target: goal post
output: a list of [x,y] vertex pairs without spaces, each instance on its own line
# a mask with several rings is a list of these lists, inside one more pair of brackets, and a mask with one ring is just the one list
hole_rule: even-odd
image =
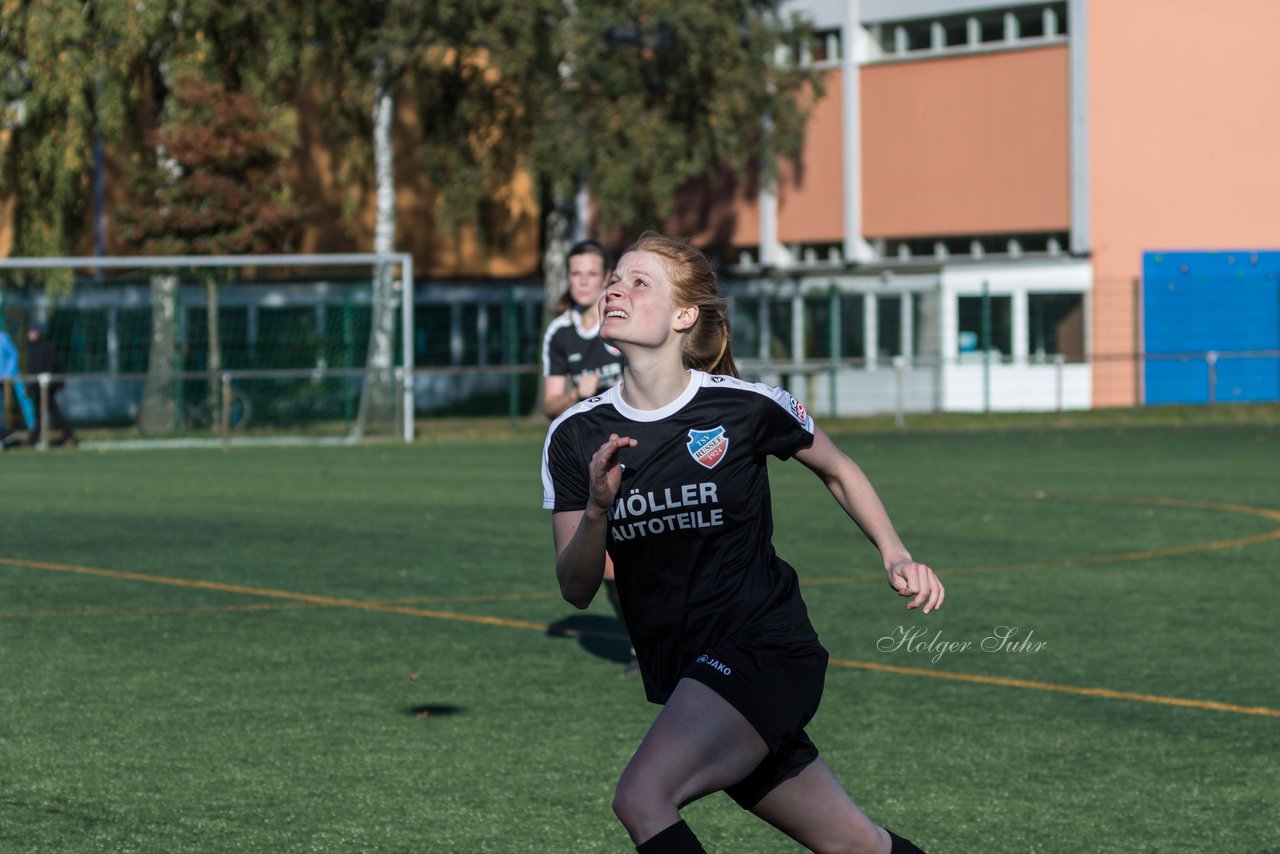
[[[78,407],[88,421],[134,426],[147,438],[198,438],[202,430],[222,431],[222,438],[283,440],[289,430],[314,438],[359,440],[369,429],[413,441],[415,405],[415,312],[413,260],[409,253],[347,253],[341,254],[14,258],[0,258],[0,323],[24,350],[21,334],[37,322],[54,321],[66,364],[64,407],[75,421]],[[391,273],[394,304],[383,308],[400,314],[398,355],[393,335],[387,352],[377,353],[369,327],[377,312],[373,283],[382,270]],[[387,383],[394,392],[392,412],[370,412],[365,404],[373,382]],[[165,405],[147,414],[147,393],[163,388]],[[52,276],[72,287],[45,287]],[[13,380],[35,377],[11,377],[7,398],[13,407]]]

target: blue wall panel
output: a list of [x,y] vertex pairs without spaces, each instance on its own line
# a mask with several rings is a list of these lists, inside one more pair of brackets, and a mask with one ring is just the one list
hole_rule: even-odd
[[1145,353],[1149,354],[1144,373],[1146,403],[1206,403],[1209,399],[1209,372],[1204,357],[1150,358],[1162,354],[1198,354],[1214,350],[1221,354],[1216,369],[1215,400],[1247,402],[1280,401],[1280,358],[1233,358],[1228,354],[1252,351],[1280,350],[1280,252],[1234,252],[1182,252],[1144,253],[1143,271],[1143,321]]

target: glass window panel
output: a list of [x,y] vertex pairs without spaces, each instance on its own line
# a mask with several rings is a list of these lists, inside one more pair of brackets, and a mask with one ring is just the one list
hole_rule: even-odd
[[755,297],[737,297],[730,300],[729,311],[733,351],[736,359],[753,358],[759,354],[760,336],[759,312],[760,300]]
[[770,337],[768,355],[770,359],[790,359],[792,355],[792,304],[790,298],[786,297],[769,298],[768,311],[770,326]]
[[[984,326],[984,297],[958,297],[958,345],[961,355],[981,352],[983,348]],[[989,349],[1004,356],[1012,354],[1011,296],[990,296],[989,303]]]
[[48,325],[48,337],[62,357],[67,373],[88,373],[101,372],[107,369],[106,339],[107,335],[107,319],[105,311],[97,310],[89,311],[73,309],[60,309],[52,316]]
[[498,304],[489,304],[481,307],[487,318],[487,324],[484,343],[485,363],[491,365],[504,364],[504,336],[505,332],[503,314],[503,306]]
[[117,330],[119,361],[119,370],[123,373],[145,373],[148,367],[151,326],[151,310],[146,307],[136,309],[120,309],[117,313]]
[[878,354],[881,358],[902,355],[902,296],[891,296],[877,298],[877,324]]
[[840,300],[841,321],[840,334],[842,358],[864,358],[866,354],[865,349],[865,329],[864,325],[865,303],[863,293],[842,294]]
[[[221,367],[230,370],[248,368],[251,362],[248,343],[248,309],[244,307],[225,308],[220,306],[218,312]],[[186,316],[187,320],[186,350],[182,361],[186,370],[199,371],[207,370],[209,362],[208,355],[208,311],[204,308],[188,309]]]
[[831,358],[832,353],[831,343],[832,321],[829,295],[816,295],[804,297],[805,327],[804,358],[809,359]]
[[330,304],[325,307],[324,353],[328,366],[332,368],[362,367],[366,359],[370,332],[371,311],[368,305],[359,305],[349,300],[338,304]]
[[462,365],[476,365],[479,360],[479,344],[477,330],[477,317],[480,307],[473,303],[465,303],[460,306],[461,330],[463,344],[462,353]]
[[257,367],[275,369],[305,368],[314,366],[317,357],[319,341],[316,314],[312,306],[260,308],[258,312],[258,332],[255,351]]
[[1070,361],[1084,361],[1083,294],[1031,294],[1028,298],[1028,351],[1031,359],[1043,361],[1060,354]]
[[421,364],[437,366],[450,364],[451,307],[447,304],[419,305],[416,309],[417,322],[415,329],[415,343],[416,361]]

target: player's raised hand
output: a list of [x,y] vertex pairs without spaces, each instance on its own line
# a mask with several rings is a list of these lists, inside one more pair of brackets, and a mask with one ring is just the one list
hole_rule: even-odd
[[886,568],[889,583],[901,597],[915,597],[907,605],[907,609],[914,609],[923,605],[923,613],[928,614],[941,607],[945,599],[945,588],[932,569],[928,566],[909,559],[902,559],[894,562]]
[[614,433],[596,452],[591,459],[589,467],[590,502],[599,509],[606,510],[611,506],[620,486],[622,470],[619,454],[622,447],[634,447],[639,443],[634,438],[621,437]]

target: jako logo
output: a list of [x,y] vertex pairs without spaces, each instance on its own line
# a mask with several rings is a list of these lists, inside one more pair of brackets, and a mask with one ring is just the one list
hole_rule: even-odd
[[697,659],[698,663],[705,663],[725,676],[731,675],[732,671],[730,667],[719,661],[706,655],[702,655]]

